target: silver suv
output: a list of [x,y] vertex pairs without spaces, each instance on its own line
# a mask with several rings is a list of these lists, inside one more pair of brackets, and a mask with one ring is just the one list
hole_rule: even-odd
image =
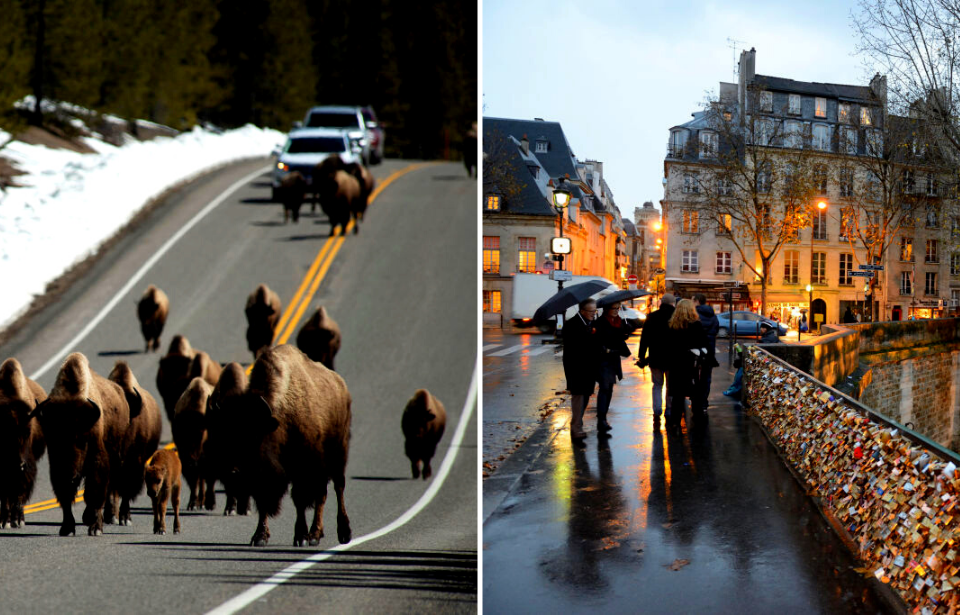
[[308,111],[302,124],[302,128],[327,128],[347,131],[352,147],[359,150],[364,165],[370,165],[375,155],[372,142],[372,127],[368,126],[361,106],[318,106],[312,108]]

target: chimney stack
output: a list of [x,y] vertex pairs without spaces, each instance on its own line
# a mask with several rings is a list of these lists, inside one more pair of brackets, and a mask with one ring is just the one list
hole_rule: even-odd
[[524,134],[520,142],[521,148],[525,156],[529,154],[529,141],[526,134]]

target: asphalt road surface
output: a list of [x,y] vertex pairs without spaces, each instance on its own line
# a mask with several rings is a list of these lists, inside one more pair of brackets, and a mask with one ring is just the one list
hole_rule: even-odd
[[[24,528],[0,531],[0,610],[7,612],[206,612],[221,607],[249,612],[476,611],[477,594],[477,442],[476,183],[455,163],[426,165],[392,159],[372,169],[380,184],[391,181],[371,204],[359,234],[328,242],[329,225],[321,212],[311,216],[306,206],[299,224],[283,224],[281,205],[269,202],[268,159],[228,166],[180,189],[115,246],[55,304],[42,311],[0,348],[0,358],[13,356],[49,392],[66,351],[83,351],[94,370],[106,377],[117,359],[127,361],[142,385],[160,401],[155,382],[159,358],[177,332],[221,363],[253,360],[246,347],[244,307],[247,296],[263,281],[279,294],[286,310],[301,287],[309,302],[289,330],[290,341],[316,307],[323,304],[342,329],[343,343],[335,364],[352,393],[353,425],[345,495],[355,546],[336,552],[336,507],[332,486],[325,514],[326,536],[316,548],[293,548],[294,506],[287,495],[281,515],[271,521],[271,543],[262,549],[248,546],[256,525],[256,515],[223,517],[224,496],[218,487],[217,511],[186,512],[186,483],[182,504],[182,533],[174,536],[170,511],[167,536],[153,535],[149,498],[143,492],[133,505],[133,527],[106,525],[103,537],[89,537],[79,524],[76,537],[58,537],[61,509],[29,511]],[[400,429],[400,415],[408,398],[420,387],[429,389],[446,405],[448,425],[434,460],[434,478],[412,481]],[[171,309],[158,353],[144,354],[135,303],[150,282],[161,287],[171,299]],[[36,504],[53,498],[45,456],[32,500]],[[320,560],[279,584],[257,585],[310,556]],[[170,428],[164,415],[163,443],[171,441]],[[84,504],[73,505],[78,521]],[[206,216],[191,222],[206,207]]]

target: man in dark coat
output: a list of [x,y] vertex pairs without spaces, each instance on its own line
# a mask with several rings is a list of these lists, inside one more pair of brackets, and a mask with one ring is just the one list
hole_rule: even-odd
[[765,321],[761,322],[759,327],[761,335],[759,343],[779,343],[779,337],[772,324],[768,322]]
[[621,363],[622,358],[629,357],[630,353],[625,341],[635,329],[619,317],[620,302],[605,306],[602,318],[598,322],[596,328],[598,341],[600,345],[600,355],[598,379],[597,418],[599,432],[609,431],[612,427],[606,419],[615,383],[623,378]]
[[[655,423],[659,423],[663,408],[663,387],[666,373],[668,334],[667,324],[674,311],[675,300],[673,294],[667,293],[662,297],[660,308],[649,315],[645,321],[640,341],[638,367],[650,366],[652,385],[652,405]],[[667,389],[667,405],[669,406],[670,391]]]
[[597,376],[599,357],[599,346],[593,321],[597,313],[596,300],[588,299],[579,303],[579,313],[563,325],[562,334],[564,347],[563,354],[563,365],[568,389],[571,394],[572,417],[571,424],[571,437],[575,440],[582,440],[585,436],[583,429],[583,415],[590,396],[594,393]]
[[855,324],[857,321],[857,319],[848,305],[842,317],[842,322],[845,324]]
[[712,307],[707,304],[706,295],[702,294],[695,294],[696,310],[708,341],[707,349],[708,355],[703,364],[700,382],[701,386],[700,397],[698,401],[699,409],[705,412],[707,408],[712,379],[712,369],[719,364],[716,359],[716,341],[719,328],[719,321]]

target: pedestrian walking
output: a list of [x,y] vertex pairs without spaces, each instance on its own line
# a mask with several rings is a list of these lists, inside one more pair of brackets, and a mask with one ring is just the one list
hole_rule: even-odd
[[698,418],[702,416],[701,408],[696,405],[698,385],[697,379],[699,366],[706,354],[707,338],[694,305],[692,301],[686,299],[680,301],[668,322],[669,333],[667,358],[668,386],[671,398],[667,419],[668,427],[679,431],[682,418],[685,422],[686,398],[690,397],[693,403],[692,412]]
[[[672,294],[668,293],[662,297],[660,308],[649,315],[646,320],[643,327],[638,354],[639,358],[636,364],[639,368],[650,367],[652,386],[652,404],[655,425],[659,424],[664,402],[663,397],[663,389],[667,367],[667,352],[668,322],[674,311],[675,298]],[[668,385],[667,392],[667,405],[669,406],[670,389]]]
[[563,355],[563,365],[568,389],[571,394],[572,419],[571,424],[571,439],[582,440],[585,436],[583,429],[583,415],[590,397],[594,394],[599,360],[599,345],[594,322],[597,311],[595,299],[587,299],[579,303],[579,312],[566,323],[562,330],[564,348]]
[[857,322],[857,318],[854,314],[850,307],[851,306],[847,306],[842,318],[842,324],[853,324]]
[[712,380],[712,372],[714,367],[718,367],[719,363],[716,359],[716,341],[719,329],[719,322],[712,306],[708,305],[705,294],[699,293],[694,296],[697,304],[696,309],[701,324],[707,338],[707,357],[704,361],[700,376],[700,395],[697,403],[700,410],[706,413]]
[[597,418],[598,430],[601,434],[613,428],[606,419],[615,383],[623,378],[621,363],[622,358],[630,357],[630,352],[625,341],[635,329],[618,316],[621,303],[617,302],[604,307],[603,315],[596,325],[596,334],[601,349],[598,378],[597,409]]

